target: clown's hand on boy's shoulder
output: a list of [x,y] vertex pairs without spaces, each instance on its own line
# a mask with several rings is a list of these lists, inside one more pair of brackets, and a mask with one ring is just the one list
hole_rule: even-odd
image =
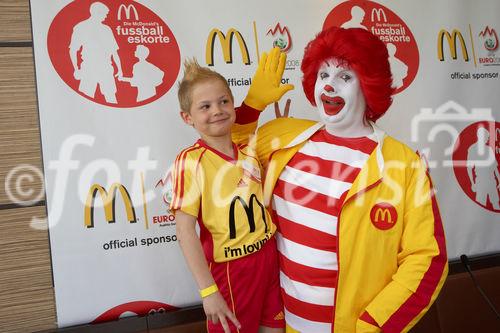
[[245,104],[250,107],[260,111],[264,110],[266,106],[279,100],[288,91],[294,89],[294,86],[290,84],[281,84],[281,81],[286,63],[286,54],[282,52],[276,47],[269,52],[269,54],[265,53],[261,56],[257,70],[253,78],[247,95],[244,101]]

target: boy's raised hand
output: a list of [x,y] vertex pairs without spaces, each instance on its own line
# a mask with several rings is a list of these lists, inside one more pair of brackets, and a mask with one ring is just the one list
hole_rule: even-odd
[[288,91],[294,89],[294,86],[290,84],[281,84],[281,81],[286,63],[286,54],[280,51],[280,50],[277,46],[271,50],[269,54],[263,53],[259,62],[257,70],[253,78],[247,95],[244,101],[245,104],[257,110],[262,110],[268,105],[281,99],[282,96]]
[[216,292],[208,297],[203,298],[203,307],[208,320],[209,320],[216,324],[220,321],[225,333],[232,333],[228,323],[226,317],[239,329],[241,329],[241,325],[232,311],[230,310],[220,292]]

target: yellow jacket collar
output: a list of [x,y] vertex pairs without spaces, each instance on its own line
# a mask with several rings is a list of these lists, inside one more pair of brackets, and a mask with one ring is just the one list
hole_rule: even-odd
[[284,147],[282,148],[290,148],[302,143],[307,140],[315,133],[320,129],[324,127],[324,123],[318,122],[309,127],[297,136],[289,143]]

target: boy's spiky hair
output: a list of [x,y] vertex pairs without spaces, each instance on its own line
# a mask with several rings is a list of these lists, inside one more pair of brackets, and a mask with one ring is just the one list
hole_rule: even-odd
[[225,86],[232,101],[235,101],[226,79],[221,74],[206,67],[201,67],[195,58],[194,58],[184,60],[184,75],[178,86],[178,98],[181,110],[189,113],[191,108],[192,100],[191,94],[195,85],[208,80],[220,80]]

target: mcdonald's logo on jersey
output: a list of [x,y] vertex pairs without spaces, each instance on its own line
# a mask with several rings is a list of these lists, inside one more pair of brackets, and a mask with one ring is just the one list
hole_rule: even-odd
[[397,222],[398,216],[396,209],[392,204],[382,202],[384,203],[378,203],[371,208],[370,214],[370,218],[373,225],[377,228],[383,230],[387,230],[393,228]]
[[126,4],[121,4],[118,9],[117,20],[120,21],[122,20],[122,13],[124,13],[127,20],[130,20],[131,14],[132,12],[134,15],[134,17],[136,21],[140,19],[139,18],[138,12],[136,8],[133,4],[125,5]]
[[230,239],[236,239],[236,222],[235,213],[236,203],[239,202],[244,210],[246,215],[250,233],[255,232],[256,228],[254,209],[254,204],[258,205],[260,209],[261,217],[265,227],[265,233],[267,233],[269,228],[268,227],[266,219],[266,212],[263,204],[259,202],[255,194],[251,194],[249,201],[249,205],[239,196],[235,196],[232,200],[230,205],[229,216],[229,231]]
[[244,38],[241,33],[233,28],[229,29],[226,34],[214,27],[210,32],[207,39],[206,48],[206,62],[208,66],[214,66],[214,51],[216,39],[220,41],[221,46],[224,60],[227,63],[233,63],[233,40],[236,36],[238,43],[242,58],[243,63],[246,65],[250,65],[250,58],[248,48]]
[[92,228],[95,226],[94,219],[94,215],[95,199],[98,193],[100,195],[103,203],[104,212],[107,223],[114,223],[116,219],[115,209],[117,192],[119,192],[123,201],[127,218],[130,223],[136,223],[137,221],[135,210],[130,196],[126,188],[121,184],[115,183],[110,186],[109,192],[104,189],[101,185],[97,184],[92,185],[88,193],[84,210],[84,226],[88,228]]
[[455,60],[457,59],[457,43],[459,42],[460,48],[461,46],[462,56],[465,62],[469,62],[469,57],[467,47],[463,36],[460,30],[454,28],[451,33],[445,29],[441,29],[438,34],[437,42],[438,58],[441,62],[445,60],[444,53],[444,38],[446,37],[448,44],[450,52],[451,58]]

